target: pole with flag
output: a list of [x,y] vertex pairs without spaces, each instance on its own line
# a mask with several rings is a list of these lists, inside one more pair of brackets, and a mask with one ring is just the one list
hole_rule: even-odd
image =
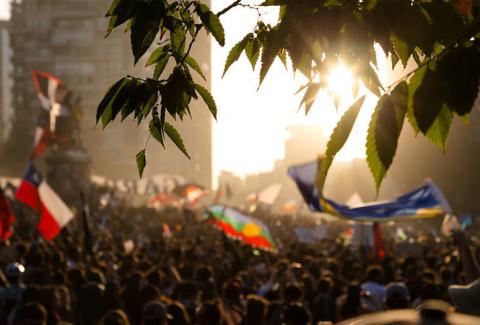
[[66,226],[74,217],[73,213],[63,201],[40,175],[34,166],[30,164],[16,193],[17,200],[29,206],[41,215],[37,228],[45,240],[52,240],[60,234],[62,228]]

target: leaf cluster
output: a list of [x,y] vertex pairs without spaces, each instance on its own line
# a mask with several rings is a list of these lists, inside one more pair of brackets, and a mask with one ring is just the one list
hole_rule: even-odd
[[[280,10],[278,22],[272,26],[259,20],[254,29],[232,47],[225,63],[224,74],[244,53],[253,69],[260,65],[260,86],[276,58],[286,65],[289,60],[294,72],[299,72],[309,81],[298,90],[304,94],[299,105],[308,113],[311,109],[319,91],[328,91],[327,78],[329,71],[340,62],[350,68],[355,76],[354,89],[355,97],[361,84],[379,99],[369,125],[366,145],[367,161],[378,189],[393,161],[405,119],[413,128],[445,150],[452,120],[455,115],[467,120],[477,94],[480,71],[480,19],[478,1],[463,0],[266,0],[260,7],[278,6]],[[238,0],[216,15],[206,5],[197,1],[133,0],[114,0],[107,14],[110,19],[108,32],[126,22],[131,33],[133,53],[136,61],[145,54],[157,37],[160,42],[147,61],[147,65],[156,65],[151,79],[141,80],[129,77],[123,78],[113,85],[99,105],[97,117],[105,127],[120,111],[123,119],[133,112],[139,123],[150,115],[150,134],[163,145],[166,133],[187,156],[179,134],[173,131],[165,119],[165,115],[182,119],[189,111],[191,100],[201,97],[215,117],[217,112],[214,99],[205,88],[193,81],[190,71],[195,71],[205,78],[198,64],[189,52],[197,34],[203,28],[213,36],[221,46],[225,44],[225,35],[219,16],[242,3]],[[330,138],[318,182],[319,187],[323,186],[328,170],[335,156],[348,139],[364,100],[363,95],[345,112]],[[401,63],[404,67],[413,59],[418,67],[391,85],[382,85],[377,74],[379,68],[374,46],[378,44],[391,60],[393,66]],[[164,79],[165,68],[170,59],[174,65],[172,72]],[[139,167],[145,160],[141,154]]]
[[[217,109],[213,97],[205,87],[193,80],[192,71],[198,74],[202,79],[206,78],[199,64],[190,54],[191,47],[196,37],[202,28],[213,35],[220,45],[224,46],[225,38],[224,31],[219,19],[206,5],[198,1],[134,0],[114,0],[106,15],[109,19],[107,34],[124,23],[131,36],[131,45],[135,64],[154,46],[146,59],[146,66],[154,66],[151,78],[143,79],[127,76],[117,81],[107,92],[97,108],[97,123],[101,120],[103,129],[120,114],[122,121],[132,114],[139,125],[142,121],[149,119],[149,134],[163,146],[167,136],[189,159],[190,157],[180,134],[171,123],[167,122],[167,117],[183,120],[186,115],[191,116],[190,107],[192,100],[202,99],[216,119]],[[145,148],[137,154],[137,166],[141,177],[146,164]],[[166,69],[170,62],[172,69]]]

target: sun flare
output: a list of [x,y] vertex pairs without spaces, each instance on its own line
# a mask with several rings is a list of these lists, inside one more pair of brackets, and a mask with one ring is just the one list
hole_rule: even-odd
[[334,68],[332,70],[328,76],[327,79],[328,90],[338,97],[343,98],[352,96],[352,91],[354,83],[353,75],[349,69],[344,65],[340,63]]

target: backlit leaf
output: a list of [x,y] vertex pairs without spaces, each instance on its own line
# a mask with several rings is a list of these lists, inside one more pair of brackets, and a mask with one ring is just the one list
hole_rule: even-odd
[[396,86],[392,93],[383,95],[378,102],[369,124],[366,146],[367,162],[375,181],[376,187],[378,192],[382,181],[393,160],[407,110],[407,99],[408,91],[406,82],[403,82]]
[[139,175],[140,178],[142,178],[143,172],[146,165],[146,162],[145,149],[137,153],[136,158],[136,162]]
[[167,135],[174,143],[184,154],[186,156],[190,159],[191,159],[187,151],[183,141],[180,135],[176,129],[172,125],[167,122],[165,122],[165,132]]
[[326,176],[331,165],[334,159],[336,154],[339,152],[346,142],[348,138],[365,99],[365,96],[363,96],[358,99],[349,108],[344,114],[341,118],[334,130],[328,142],[324,160],[321,172],[318,176],[317,183],[320,190],[325,182]]
[[213,97],[207,89],[198,84],[195,84],[195,88],[196,90],[200,95],[206,104],[215,119],[217,118],[217,108]]

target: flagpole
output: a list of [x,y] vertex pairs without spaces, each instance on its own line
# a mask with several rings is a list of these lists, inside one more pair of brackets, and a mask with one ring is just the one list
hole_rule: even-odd
[[88,224],[88,220],[87,205],[83,191],[80,191],[80,195],[82,206],[82,216],[84,235],[84,254],[85,262],[87,262],[88,258],[93,259],[92,244],[91,235],[90,230]]

